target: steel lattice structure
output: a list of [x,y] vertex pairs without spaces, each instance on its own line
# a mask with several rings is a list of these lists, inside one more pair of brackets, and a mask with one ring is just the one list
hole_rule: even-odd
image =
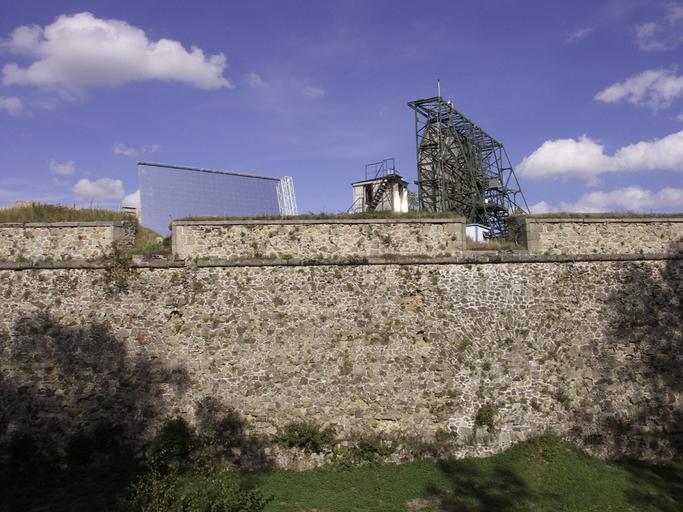
[[464,215],[468,223],[479,223],[489,227],[490,238],[500,238],[507,234],[507,217],[517,211],[528,212],[528,206],[503,145],[454,108],[451,102],[437,96],[407,103],[415,112],[418,177],[418,197],[421,210],[430,211],[455,211]]

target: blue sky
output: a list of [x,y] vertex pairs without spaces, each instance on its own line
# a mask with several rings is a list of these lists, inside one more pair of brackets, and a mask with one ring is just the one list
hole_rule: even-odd
[[137,189],[136,160],[147,160],[276,176],[293,175],[300,211],[343,211],[351,205],[351,182],[363,177],[364,164],[395,156],[399,170],[411,183],[416,177],[414,119],[407,101],[435,95],[437,77],[441,79],[443,96],[505,145],[533,210],[598,210],[683,211],[683,2],[634,0],[591,1],[509,0],[399,2],[395,1],[105,1],[0,1],[0,205],[23,199],[114,208]]

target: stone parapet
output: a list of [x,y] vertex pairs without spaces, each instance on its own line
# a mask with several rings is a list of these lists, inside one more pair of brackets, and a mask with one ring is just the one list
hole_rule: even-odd
[[603,217],[592,215],[584,217],[580,216],[570,218],[536,217],[521,217],[512,219],[512,231],[517,234],[520,242],[526,245],[529,252],[533,254],[560,255],[615,254],[644,254],[675,253],[683,251],[683,216],[644,217],[616,217],[607,215]]
[[93,260],[111,255],[115,244],[126,247],[135,243],[136,223],[127,221],[98,221],[94,222],[19,223],[0,223],[0,261],[23,262],[57,261],[62,260]]
[[172,223],[173,253],[177,259],[200,259],[209,258],[230,261],[261,258],[291,260],[337,260],[353,258],[415,256],[434,257],[448,257],[462,252],[465,248],[465,222],[462,218],[451,219],[343,219],[260,221],[181,221]]

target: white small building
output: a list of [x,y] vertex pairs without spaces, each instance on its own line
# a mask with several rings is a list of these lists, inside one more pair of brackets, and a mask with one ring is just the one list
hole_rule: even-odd
[[484,238],[489,234],[489,229],[487,226],[480,224],[474,223],[472,224],[466,224],[466,237],[476,242],[485,242],[488,238]]
[[408,212],[408,182],[403,179],[399,174],[389,171],[384,176],[352,183],[353,193],[353,204],[350,210],[353,213],[357,213],[369,211],[391,211],[401,213]]

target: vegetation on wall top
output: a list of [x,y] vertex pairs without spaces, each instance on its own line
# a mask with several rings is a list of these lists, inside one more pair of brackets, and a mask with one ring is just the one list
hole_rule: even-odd
[[359,213],[329,213],[325,212],[304,214],[293,216],[259,216],[251,217],[229,216],[194,216],[176,219],[176,221],[216,221],[227,220],[231,221],[238,220],[277,220],[281,221],[296,220],[334,220],[339,219],[343,220],[368,219],[424,219],[461,218],[462,216],[456,212],[419,212],[413,211],[405,213],[398,213],[390,211],[370,211]]
[[127,213],[101,209],[91,208],[74,208],[66,206],[34,203],[27,205],[16,206],[4,209],[0,209],[0,223],[20,223],[75,222],[110,221],[115,221],[134,220],[134,217]]
[[628,212],[594,212],[590,213],[570,212],[550,212],[546,213],[517,215],[514,217],[537,218],[605,218],[609,219],[612,218],[616,219],[621,218],[651,218],[674,217],[683,217],[683,213],[650,213]]

